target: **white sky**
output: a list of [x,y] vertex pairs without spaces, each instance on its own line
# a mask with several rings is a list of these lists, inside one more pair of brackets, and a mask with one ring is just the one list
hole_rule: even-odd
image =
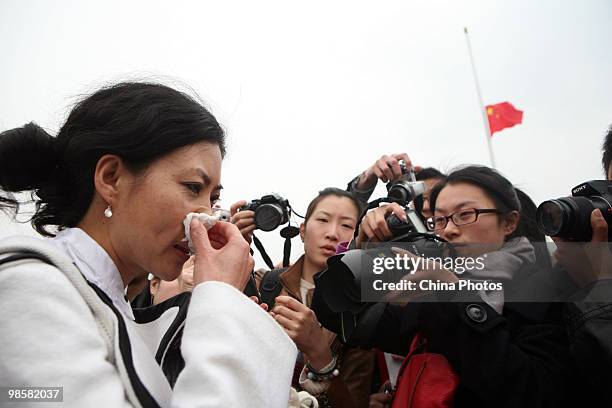
[[[585,180],[602,178],[600,145],[612,117],[612,4],[609,0],[561,1],[545,0],[485,1],[395,1],[391,2],[323,1],[296,2],[280,1],[128,1],[35,1],[3,0],[0,4],[0,132],[33,120],[55,134],[75,97],[112,80],[159,77],[184,83],[196,89],[228,132],[229,150],[223,169],[223,205],[275,191],[287,197],[298,212],[304,214],[306,205],[323,186],[345,187],[346,182],[385,153],[406,151],[415,163],[447,170],[464,163],[489,164],[484,132],[462,27],[468,26],[485,104],[509,101],[524,112],[523,124],[494,135],[493,144],[498,169],[537,202],[569,194],[570,188]],[[275,260],[281,259],[282,242],[277,233],[258,233]],[[29,227],[0,219],[0,237],[19,232],[34,234]],[[299,240],[294,239],[293,259],[300,255]]]

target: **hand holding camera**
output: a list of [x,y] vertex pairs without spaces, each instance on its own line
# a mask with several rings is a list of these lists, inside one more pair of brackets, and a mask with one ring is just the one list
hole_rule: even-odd
[[376,184],[378,179],[385,183],[398,180],[402,177],[402,170],[400,166],[400,160],[403,160],[407,168],[413,167],[410,159],[406,153],[396,153],[398,154],[384,155],[380,158],[371,166],[363,172],[360,176],[356,187],[360,189],[366,189],[374,187]]
[[[356,243],[357,247],[361,249],[361,245],[364,241],[383,242],[389,241],[394,235],[388,223],[388,217],[394,226],[398,221],[407,222],[406,212],[403,207],[396,203],[387,204],[372,210],[366,214],[361,223],[359,230],[359,234]],[[395,217],[390,218],[391,214]]]
[[250,244],[252,241],[252,237],[253,233],[256,228],[255,219],[255,212],[251,210],[239,210],[247,205],[247,200],[241,200],[231,205],[230,209],[231,215],[231,223],[237,226],[244,239]]
[[254,219],[255,225],[255,229],[259,229],[267,232],[272,231],[281,225],[289,222],[290,208],[289,202],[278,194],[272,193],[274,194],[265,195],[260,199],[255,199],[250,202],[245,204],[239,208],[241,212],[246,211],[250,213]]
[[573,280],[580,286],[584,286],[592,282],[599,280],[612,278],[612,253],[609,246],[609,230],[608,225],[600,210],[596,209],[591,212],[590,223],[592,231],[591,241],[587,244],[583,245],[568,241],[558,236],[552,237],[553,241],[558,245],[554,255],[557,260],[564,268]]
[[609,247],[610,235],[612,231],[608,224],[612,221],[612,182],[601,180],[594,180],[580,184],[572,189],[572,196],[543,202],[537,209],[537,219],[538,227],[546,234],[552,237],[557,245],[556,258],[576,283],[582,286],[600,279],[612,278],[612,253]]

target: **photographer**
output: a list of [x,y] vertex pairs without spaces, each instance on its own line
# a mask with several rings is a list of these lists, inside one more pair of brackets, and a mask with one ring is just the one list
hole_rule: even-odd
[[[403,305],[389,304],[367,342],[363,346],[377,347],[385,351],[405,355],[415,334],[426,340],[427,351],[444,356],[458,377],[459,384],[452,402],[455,407],[559,407],[564,401],[570,366],[567,341],[558,305],[546,303],[511,303],[498,299],[483,299],[478,291],[449,296],[443,295],[435,302],[409,302]],[[474,278],[506,282],[508,291],[522,291],[522,282],[538,273],[533,248],[526,238],[515,236],[520,222],[520,206],[518,198],[511,183],[491,168],[471,166],[453,172],[432,190],[431,204],[434,214],[430,224],[438,235],[453,244],[461,256],[486,256],[485,268]],[[394,203],[371,211],[362,222],[360,229],[360,239],[378,240],[391,238],[385,217],[392,212],[402,219],[404,210]],[[408,278],[416,282],[424,280],[458,282],[458,276],[449,269],[435,268],[417,271]]]
[[[591,241],[583,245],[566,243],[562,238],[553,237],[559,248],[555,254],[558,261],[557,273],[566,272],[574,281],[579,288],[568,305],[568,329],[571,353],[582,377],[586,378],[592,388],[586,393],[601,406],[612,406],[612,396],[608,388],[612,381],[612,256],[609,245],[609,225],[600,210],[593,210],[590,217],[590,224],[592,231]],[[602,159],[603,169],[608,181],[612,180],[612,126],[608,131],[603,144],[603,155]]]
[[[264,302],[269,304],[271,314],[295,342],[301,352],[296,365],[296,374],[293,385],[304,389],[317,397],[322,407],[367,407],[375,356],[369,351],[344,347],[336,339],[335,334],[321,327],[314,313],[310,308],[314,286],[313,276],[326,267],[327,258],[336,253],[336,247],[342,242],[351,240],[362,207],[351,193],[335,188],[325,188],[308,205],[304,221],[300,226],[300,236],[304,244],[304,254],[289,268],[267,271],[257,270],[257,284]],[[255,227],[253,211],[243,210],[234,213],[232,220],[244,236],[250,236]],[[331,372],[321,381],[310,381],[306,376],[308,370],[314,372]],[[232,206],[233,210],[244,205],[244,201]],[[330,374],[337,370],[337,375]]]
[[[376,187],[378,180],[387,183],[397,181],[403,176],[400,164],[402,160],[408,169],[412,166],[410,159],[406,153],[401,153],[397,154],[384,155],[380,158],[371,166],[348,183],[347,190],[353,193],[361,202],[365,206],[370,198]],[[429,203],[429,197],[431,190],[438,182],[444,178],[444,174],[432,167],[423,168],[419,166],[414,166],[416,181],[424,181],[426,189],[425,192],[414,200],[415,210],[425,219],[432,216]]]

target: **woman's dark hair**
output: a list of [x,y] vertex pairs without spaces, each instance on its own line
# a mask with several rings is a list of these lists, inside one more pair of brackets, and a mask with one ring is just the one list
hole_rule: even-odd
[[94,171],[99,158],[107,153],[121,157],[127,167],[135,173],[141,172],[152,162],[178,148],[200,142],[210,142],[218,145],[223,156],[225,152],[225,139],[224,132],[215,118],[200,102],[184,93],[160,84],[140,82],[124,82],[103,88],[78,102],[57,135],[53,137],[34,123],[0,133],[0,187],[6,194],[0,196],[0,207],[12,208],[15,214],[19,211],[19,201],[9,192],[34,191],[32,198],[36,205],[36,210],[31,220],[33,226],[40,233],[47,236],[53,236],[46,226],[55,225],[61,229],[77,225],[85,214],[91,203],[94,193]]
[[338,188],[333,187],[329,187],[319,191],[318,194],[308,205],[304,220],[304,223],[306,223],[312,215],[320,201],[329,196],[345,197],[351,200],[355,206],[357,211],[357,220],[361,214],[363,207],[359,201],[352,193]]
[[516,230],[516,236],[525,236],[530,242],[535,244],[534,248],[536,256],[536,264],[548,269],[552,266],[550,255],[545,244],[546,240],[545,235],[537,226],[536,218],[537,206],[526,193],[519,189],[515,188],[516,193],[521,204],[520,220]]
[[610,165],[612,161],[612,124],[608,129],[602,145],[602,163],[604,174],[607,176]]
[[[513,211],[517,211],[521,214],[521,204],[512,183],[495,170],[485,166],[468,166],[453,171],[449,174],[432,189],[430,196],[430,205],[432,212],[435,211],[436,201],[441,190],[449,184],[466,183],[476,186],[484,190],[487,195],[493,200],[497,209],[503,214],[507,214]],[[520,236],[518,227],[513,233],[505,238],[508,239]]]

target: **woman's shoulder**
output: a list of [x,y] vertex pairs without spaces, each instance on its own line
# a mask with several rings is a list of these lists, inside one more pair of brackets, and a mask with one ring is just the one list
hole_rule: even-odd
[[71,261],[55,247],[48,242],[32,237],[16,237],[0,239],[0,297],[4,299],[27,299],[31,301],[43,299],[49,304],[48,310],[53,311],[52,305],[59,301],[69,301],[75,304],[81,304],[85,311],[87,306],[73,283],[62,269],[62,265],[71,265]]
[[2,263],[0,259],[0,297],[5,301],[22,303],[25,299],[30,305],[38,304],[44,307],[36,313],[53,313],[57,311],[56,306],[67,303],[83,312],[87,312],[87,306],[78,291],[63,272],[56,266],[35,258],[24,258]]

